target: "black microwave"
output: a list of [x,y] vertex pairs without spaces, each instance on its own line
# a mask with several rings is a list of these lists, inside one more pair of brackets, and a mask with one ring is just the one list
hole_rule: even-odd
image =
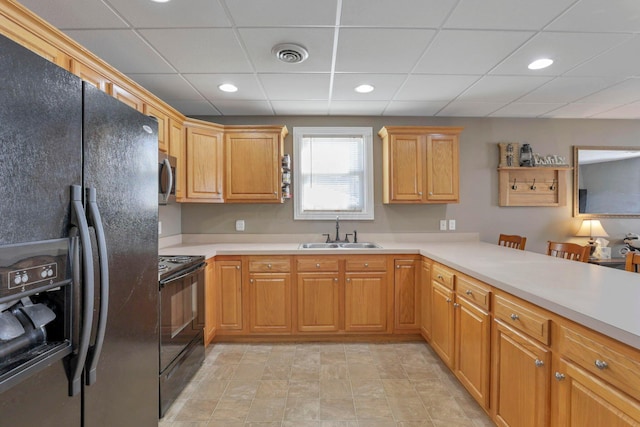
[[158,180],[159,204],[164,205],[175,202],[176,176],[176,165],[177,163],[176,158],[165,153],[159,152],[158,170],[159,182]]

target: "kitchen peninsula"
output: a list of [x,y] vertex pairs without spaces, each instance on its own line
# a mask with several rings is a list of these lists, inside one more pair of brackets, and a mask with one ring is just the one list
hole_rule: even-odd
[[[369,336],[371,340],[418,337],[423,336],[472,395],[498,425],[515,425],[518,419],[530,417],[532,425],[576,425],[574,420],[597,417],[608,422],[624,421],[628,425],[640,425],[640,326],[636,316],[640,309],[640,275],[590,264],[568,261],[526,251],[520,251],[480,242],[471,233],[452,242],[412,235],[403,237],[366,236],[366,240],[379,244],[381,248],[356,250],[298,249],[300,241],[285,235],[279,244],[269,235],[269,243],[223,243],[207,242],[204,236],[188,236],[159,251],[203,254],[213,262],[233,260],[241,277],[237,279],[241,300],[255,292],[246,278],[253,274],[245,264],[261,261],[267,266],[270,258],[283,262],[284,291],[292,319],[288,332],[277,334],[254,333],[244,326],[233,336],[218,330],[216,340],[259,338],[263,340],[312,339],[309,329],[300,328],[299,312],[307,307],[298,300],[305,273],[298,270],[301,265],[324,266],[322,262],[335,260],[337,276],[324,273],[338,284],[334,300],[342,313],[349,310],[349,302],[344,300],[345,288],[377,284],[372,271],[367,277],[368,282],[346,281],[361,274],[362,270],[350,272],[348,265],[384,258],[388,262],[375,269],[388,274],[381,279],[388,287],[377,292],[380,297],[387,296],[387,329],[369,333],[358,331],[358,339]],[[317,332],[316,339],[349,339],[349,315],[337,329]],[[398,319],[410,319],[417,315],[415,327],[398,327]],[[218,292],[227,276],[212,274],[213,285]],[[408,278],[415,278],[416,288],[407,288]],[[255,306],[245,302],[244,309],[250,312]],[[252,313],[236,313],[248,320]],[[217,300],[218,320],[222,308]],[[311,258],[319,262],[309,265]]]

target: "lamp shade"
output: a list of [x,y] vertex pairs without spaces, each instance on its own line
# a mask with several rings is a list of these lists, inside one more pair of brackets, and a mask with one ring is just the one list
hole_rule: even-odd
[[607,233],[602,226],[599,220],[583,220],[582,224],[576,234],[576,236],[599,237],[608,237]]

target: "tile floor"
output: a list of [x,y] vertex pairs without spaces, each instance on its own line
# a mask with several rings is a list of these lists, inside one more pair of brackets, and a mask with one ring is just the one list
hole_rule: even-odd
[[246,427],[384,427],[391,426],[470,427],[495,426],[467,393],[426,343],[410,343],[352,344],[330,343],[263,344],[215,344],[208,347],[204,364],[163,419],[159,423],[159,427]]

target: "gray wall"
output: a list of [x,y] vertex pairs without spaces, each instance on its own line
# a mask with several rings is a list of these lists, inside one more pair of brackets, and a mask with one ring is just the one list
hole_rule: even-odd
[[[292,135],[294,126],[371,126],[375,134],[384,125],[429,125],[464,126],[460,141],[460,203],[447,205],[385,205],[381,204],[382,172],[380,137],[374,136],[375,201],[375,221],[343,222],[343,230],[356,229],[366,239],[366,232],[417,232],[438,231],[439,219],[456,219],[458,232],[479,232],[482,241],[495,242],[499,233],[527,235],[527,250],[545,252],[547,240],[587,242],[584,238],[572,237],[581,221],[572,217],[572,174],[568,180],[568,194],[566,207],[498,207],[498,175],[496,170],[499,160],[498,142],[531,143],[534,152],[544,155],[555,154],[571,159],[573,145],[596,145],[637,146],[640,133],[640,121],[626,120],[515,119],[404,117],[360,117],[256,116],[252,117],[197,117],[221,124],[279,124],[288,126],[290,134],[285,141],[285,152],[292,153]],[[328,233],[334,231],[334,223],[329,221],[294,221],[292,200],[281,205],[181,204],[181,215],[160,215],[163,221],[181,219],[180,226],[163,223],[163,236],[180,233],[234,233],[235,219],[245,219],[247,233]],[[611,236],[610,241],[619,245],[626,232],[640,232],[640,219],[603,219],[602,224]]]

